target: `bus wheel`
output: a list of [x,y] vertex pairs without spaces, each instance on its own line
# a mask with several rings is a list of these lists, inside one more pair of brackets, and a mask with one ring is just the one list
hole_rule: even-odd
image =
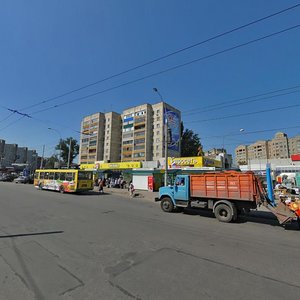
[[233,217],[232,208],[225,204],[220,204],[216,206],[214,212],[215,216],[220,222],[224,222],[228,223],[232,221]]
[[160,204],[163,211],[166,212],[172,212],[174,209],[174,205],[171,199],[166,197],[167,198],[162,198],[161,200],[161,204]]
[[63,194],[64,192],[64,188],[65,187],[61,186],[60,185],[59,192]]

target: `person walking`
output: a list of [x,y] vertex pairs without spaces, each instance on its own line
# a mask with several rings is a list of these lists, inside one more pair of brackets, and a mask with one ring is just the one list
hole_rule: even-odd
[[129,189],[129,194],[132,199],[134,196],[134,190],[135,192],[134,186],[132,182],[133,181],[130,181],[128,189]]
[[99,179],[99,193],[103,194],[104,180],[103,179]]

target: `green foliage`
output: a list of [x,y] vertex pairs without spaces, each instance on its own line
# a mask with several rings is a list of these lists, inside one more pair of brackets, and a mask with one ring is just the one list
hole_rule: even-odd
[[181,124],[181,157],[185,157],[203,155],[202,145],[201,144],[199,136],[189,129],[184,129],[184,126],[182,121]]
[[51,157],[46,159],[45,161],[44,168],[49,169],[53,169],[55,167],[55,163],[59,162],[58,161],[58,160],[57,156],[53,155]]
[[70,165],[73,162],[74,158],[78,155],[79,151],[79,146],[77,140],[71,137],[65,139],[61,139],[59,143],[56,147],[57,148],[55,149],[60,151],[60,157],[63,161],[63,162],[67,164],[68,160],[69,151],[70,143],[71,141]]

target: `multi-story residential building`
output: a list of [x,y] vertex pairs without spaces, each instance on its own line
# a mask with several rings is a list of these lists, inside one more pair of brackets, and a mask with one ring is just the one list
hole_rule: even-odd
[[25,164],[27,161],[27,156],[28,148],[26,147],[18,147],[17,149],[17,153],[15,163]]
[[105,124],[104,147],[104,151],[103,160],[110,162],[120,161],[121,159],[121,129],[122,125],[121,120],[121,115],[117,113],[113,112],[107,112],[109,113],[105,113]]
[[268,141],[268,157],[266,158],[274,159],[272,158],[277,158],[281,159],[285,158],[289,158],[288,138],[286,134],[281,132],[277,132],[272,140]]
[[268,142],[266,141],[258,141],[248,146],[248,159],[264,158],[268,156]]
[[235,155],[236,161],[237,163],[242,165],[243,164],[247,164],[248,160],[248,146],[246,145],[239,145],[235,150]]
[[32,170],[30,171],[37,169],[38,166],[37,161],[38,163],[38,155],[36,151],[37,150],[28,150],[27,153],[27,162],[29,170]]
[[0,168],[4,167],[3,166],[4,154],[5,143],[5,140],[1,140],[0,138]]
[[16,144],[6,144],[5,142],[4,149],[4,157],[2,161],[4,167],[10,167],[13,162],[14,164],[17,158],[17,153],[18,145]]
[[181,134],[180,130],[181,118],[181,112],[163,101],[154,105],[146,104],[130,108],[124,111],[123,110],[122,149],[122,161],[142,161],[157,160],[165,156],[165,142],[164,121],[167,117],[168,123],[168,157],[178,157],[180,154],[180,142]]
[[92,163],[96,161],[100,161],[104,160],[109,161],[120,161],[121,127],[121,116],[114,112],[106,113],[106,114],[99,112],[84,118],[81,123],[80,151],[79,156],[79,163],[83,164]]
[[83,164],[92,163],[102,160],[114,162],[121,161],[141,161],[158,160],[164,156],[165,144],[164,121],[167,117],[168,123],[168,157],[177,157],[180,155],[181,121],[181,112],[163,101],[154,105],[144,104],[129,108],[123,111],[122,115],[112,112],[104,114],[100,112],[86,117],[81,121],[81,131],[80,148],[79,163]]
[[244,145],[239,145],[235,150],[236,162],[240,164],[247,164],[248,160],[259,159],[288,159],[293,154],[300,153],[300,135],[292,138],[288,138],[286,134],[281,132],[277,132],[272,140],[266,140],[258,141],[255,143],[248,146]]
[[153,131],[152,128],[152,110],[151,105],[147,104],[133,107],[123,111],[122,138],[122,161],[132,161],[151,160],[152,154],[151,152]]
[[289,151],[291,155],[294,154],[300,154],[300,135],[298,135],[296,136],[288,139],[288,143]]

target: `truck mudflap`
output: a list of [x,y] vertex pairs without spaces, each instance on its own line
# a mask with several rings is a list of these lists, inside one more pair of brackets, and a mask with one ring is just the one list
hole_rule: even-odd
[[288,206],[281,202],[279,202],[276,207],[269,205],[264,206],[271,211],[277,218],[279,222],[281,225],[289,223],[298,217],[297,216],[295,213],[296,212],[291,211]]
[[155,197],[154,200],[156,202],[160,201],[161,199],[159,197]]

